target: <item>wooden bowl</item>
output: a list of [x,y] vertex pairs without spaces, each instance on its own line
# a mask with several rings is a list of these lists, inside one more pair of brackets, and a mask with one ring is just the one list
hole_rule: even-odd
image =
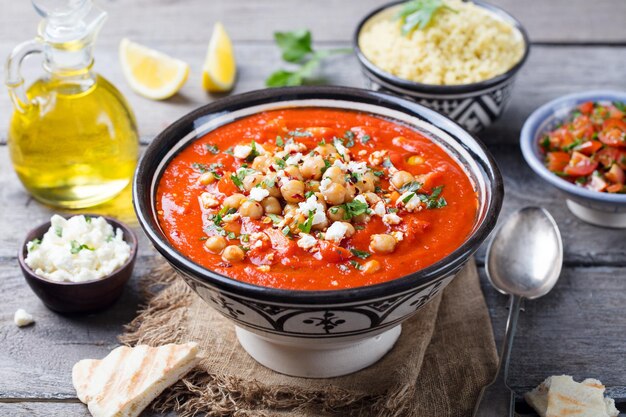
[[[83,282],[57,282],[39,276],[24,262],[27,255],[27,243],[37,238],[41,238],[50,227],[51,222],[49,221],[31,230],[27,235],[18,253],[18,261],[26,281],[34,292],[49,309],[61,313],[79,313],[99,311],[111,306],[121,295],[125,284],[131,277],[136,258],[138,245],[135,233],[126,225],[112,218],[102,215],[115,229],[120,228],[123,232],[124,239],[131,247],[130,256],[120,268],[105,277],[95,280]],[[98,215],[90,215],[94,217],[101,217]]]

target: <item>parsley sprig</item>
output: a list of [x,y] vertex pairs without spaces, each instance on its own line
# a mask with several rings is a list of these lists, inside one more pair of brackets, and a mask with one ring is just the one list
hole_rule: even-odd
[[445,4],[443,0],[410,0],[405,3],[395,18],[401,20],[401,31],[404,36],[408,36],[415,30],[421,30],[427,27],[432,21],[435,15],[441,11],[448,11],[456,13],[457,11]]
[[292,71],[281,69],[274,72],[266,79],[266,85],[269,87],[292,86],[303,85],[307,79],[310,79],[318,68],[322,60],[333,54],[338,54],[349,53],[353,50],[346,48],[315,50],[312,45],[312,36],[309,30],[303,29],[289,32],[275,32],[274,35],[275,42],[282,52],[282,59],[286,62],[298,65],[296,69]]

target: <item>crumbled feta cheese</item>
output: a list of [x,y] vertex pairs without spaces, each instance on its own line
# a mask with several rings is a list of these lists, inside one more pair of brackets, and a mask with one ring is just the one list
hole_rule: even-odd
[[260,187],[254,187],[250,190],[249,195],[250,199],[260,202],[270,194],[268,190]]
[[276,178],[278,182],[279,187],[281,187],[285,185],[286,183],[290,181],[290,179],[283,169],[276,172]]
[[297,246],[306,250],[315,247],[317,243],[317,239],[316,239],[312,236],[309,234],[304,233],[300,233],[300,238],[297,242]]
[[358,201],[366,205],[367,205],[367,201],[365,197],[361,194],[359,195],[357,195],[354,199],[354,201]]
[[374,206],[373,210],[374,214],[378,215],[378,216],[382,217],[384,216],[386,212],[385,205],[382,201],[380,201]]
[[398,242],[402,241],[404,239],[404,235],[403,233],[398,231],[395,231],[390,234],[396,239],[397,243]]
[[297,152],[301,152],[306,151],[306,147],[307,146],[302,143],[291,142],[291,143],[286,144],[284,150],[288,153]]
[[338,159],[334,161],[333,166],[340,168],[342,171],[346,171],[348,167],[344,162],[339,159]]
[[339,140],[335,140],[334,143],[335,148],[336,148],[338,153],[344,158],[342,159],[347,159],[348,154],[348,150]]
[[317,197],[318,196],[312,195],[305,202],[298,203],[298,207],[297,211],[306,217],[308,217],[310,212],[313,212],[313,216],[312,225],[322,224],[327,220],[324,208],[322,204],[318,202]]
[[233,150],[233,156],[239,159],[244,159],[248,157],[252,151],[252,150],[251,146],[245,145],[236,145]]
[[40,243],[30,242],[27,247],[28,253],[25,261],[35,274],[53,281],[81,282],[99,279],[119,269],[130,256],[131,248],[123,239],[123,233],[121,229],[116,230],[102,217],[90,217],[89,222],[85,216],[77,215],[67,220],[55,214],[51,219],[51,227],[44,235]]
[[403,219],[395,213],[388,213],[390,214],[385,214],[382,219],[384,223],[391,225],[395,225],[400,223]]
[[27,312],[23,309],[19,309],[15,312],[14,317],[14,323],[19,327],[23,327],[31,324],[34,323],[34,319],[32,315]]
[[271,269],[270,265],[259,265],[261,266],[257,266],[257,270],[261,271],[262,272],[269,272]]
[[421,201],[414,192],[404,192],[398,199],[396,203],[397,206],[403,206],[407,211],[411,212],[417,209],[421,206]]
[[348,227],[345,223],[341,222],[334,222],[326,231],[325,235],[325,239],[331,241],[340,242],[344,237],[347,232]]
[[347,164],[347,168],[350,172],[355,173],[362,175],[366,173],[368,170],[367,164],[364,162],[356,162],[352,161]]
[[382,164],[384,160],[387,155],[387,151],[374,151],[369,157],[368,159],[371,165],[374,166],[378,166]]
[[298,165],[299,162],[302,161],[303,156],[302,153],[296,153],[296,154],[289,156],[286,161],[285,161],[287,165]]
[[232,214],[228,214],[224,216],[223,216],[222,220],[225,222],[229,223],[239,219],[242,216],[238,213],[234,213]]
[[326,177],[321,180],[320,185],[319,187],[322,192],[328,188],[331,185],[332,181],[330,178]]
[[200,203],[202,207],[206,209],[215,207],[219,205],[219,202],[214,195],[208,192],[203,192],[200,196]]
[[357,154],[360,156],[365,156],[367,153],[367,151],[365,150],[360,150]]

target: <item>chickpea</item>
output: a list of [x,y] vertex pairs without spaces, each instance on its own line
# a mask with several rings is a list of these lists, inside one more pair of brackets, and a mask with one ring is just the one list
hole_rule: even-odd
[[319,204],[321,204],[323,207],[325,211],[327,207],[327,206],[326,202],[322,193],[320,192],[316,192],[315,195]]
[[245,252],[239,247],[235,245],[229,245],[223,250],[222,255],[222,259],[227,262],[232,263],[238,263],[244,260],[245,256]]
[[378,183],[378,178],[372,172],[368,172],[364,174],[356,184],[357,189],[358,188],[361,193],[365,193],[374,191],[377,181]]
[[365,262],[362,267],[362,271],[367,274],[371,274],[376,272],[380,270],[381,266],[379,262],[376,260],[370,260],[366,262]]
[[327,219],[323,219],[325,220],[321,222],[314,225],[312,225],[312,229],[315,230],[319,230],[321,231],[326,229],[329,225],[329,223]]
[[308,158],[301,164],[300,170],[304,178],[313,179],[319,180],[322,176],[322,170],[325,166],[324,160],[321,156],[317,155]]
[[228,197],[223,201],[223,207],[226,208],[233,208],[238,209],[242,202],[246,197],[242,194],[238,193],[235,193]]
[[345,185],[345,175],[344,173],[339,167],[335,166],[330,166],[325,172],[323,176],[324,178],[328,178],[334,183],[342,185],[342,186]]
[[365,213],[358,215],[353,217],[352,220],[355,223],[366,223],[371,220],[371,216]]
[[286,202],[291,203],[295,203],[304,200],[304,183],[299,180],[291,180],[280,188],[281,193]]
[[320,187],[320,181],[312,180],[307,182],[307,187],[309,191],[318,192]]
[[283,197],[279,188],[276,184],[273,186],[265,189],[269,190],[268,191],[270,196],[273,197],[278,198]]
[[413,175],[406,171],[398,171],[393,174],[393,175],[390,181],[393,186],[397,189],[399,189],[404,185],[407,183],[414,181],[415,179]]
[[298,166],[292,165],[285,167],[284,171],[287,176],[292,179],[296,179],[302,182],[303,178],[303,177]]
[[208,185],[216,181],[216,179],[212,172],[205,172],[200,176],[198,180],[200,184],[204,185]]
[[344,186],[340,184],[336,183],[331,183],[322,193],[326,202],[333,205],[338,205],[344,203],[346,195],[346,190]]
[[284,208],[283,213],[286,215],[290,213],[295,213],[298,208],[298,205],[296,204],[286,204]]
[[252,163],[252,168],[258,171],[262,171],[263,172],[267,171],[267,170],[272,163],[273,161],[269,156],[265,155],[260,155],[256,157]]
[[380,201],[383,200],[378,195],[372,192],[365,192],[363,195],[370,206],[374,205]]
[[204,244],[206,249],[210,252],[214,254],[219,254],[227,246],[227,242],[225,238],[221,236],[212,236],[207,239]]
[[278,199],[274,197],[270,196],[262,200],[261,204],[265,212],[265,213],[278,215],[283,213],[282,212],[282,208],[280,203]]
[[355,234],[356,230],[352,224],[348,222],[344,221],[342,223],[347,226],[347,230],[345,234],[345,237],[349,238],[353,236]]
[[249,191],[264,180],[264,176],[261,174],[252,174],[245,177],[242,182],[243,184],[243,188],[247,191]]
[[239,208],[239,213],[244,217],[248,217],[254,219],[260,219],[263,215],[263,207],[257,201],[245,200]]
[[330,208],[329,208],[327,212],[329,218],[333,221],[340,221],[344,220],[346,212],[344,208],[340,206],[334,206]]
[[346,183],[345,187],[346,191],[345,196],[345,201],[352,201],[356,195],[357,190],[354,184],[350,183]]
[[396,239],[392,236],[388,234],[372,234],[369,247],[371,251],[384,254],[392,253],[395,249],[397,243]]
[[331,144],[323,144],[325,145],[320,145],[315,148],[314,151],[318,154],[323,157],[329,156],[337,153],[337,151],[335,147]]
[[410,165],[419,165],[424,163],[425,162],[424,158],[418,155],[412,155],[407,159],[407,163]]

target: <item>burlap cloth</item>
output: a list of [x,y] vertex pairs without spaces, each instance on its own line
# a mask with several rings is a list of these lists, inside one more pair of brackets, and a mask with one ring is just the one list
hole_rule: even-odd
[[238,344],[232,323],[210,308],[183,283],[168,266],[162,265],[146,279],[148,284],[158,284],[162,290],[152,296],[148,304],[120,338],[122,342],[131,345],[143,343],[157,345],[173,342],[196,341],[200,344],[203,359],[197,368],[158,397],[151,407],[157,411],[175,411],[181,416],[269,416],[320,417],[325,416],[428,417],[469,416],[481,386],[488,382],[495,371],[497,359],[489,316],[481,290],[475,265],[473,260],[439,296],[403,324],[403,331],[395,347],[378,363],[357,373],[332,379],[309,379],[290,377],[272,371],[255,362]]

